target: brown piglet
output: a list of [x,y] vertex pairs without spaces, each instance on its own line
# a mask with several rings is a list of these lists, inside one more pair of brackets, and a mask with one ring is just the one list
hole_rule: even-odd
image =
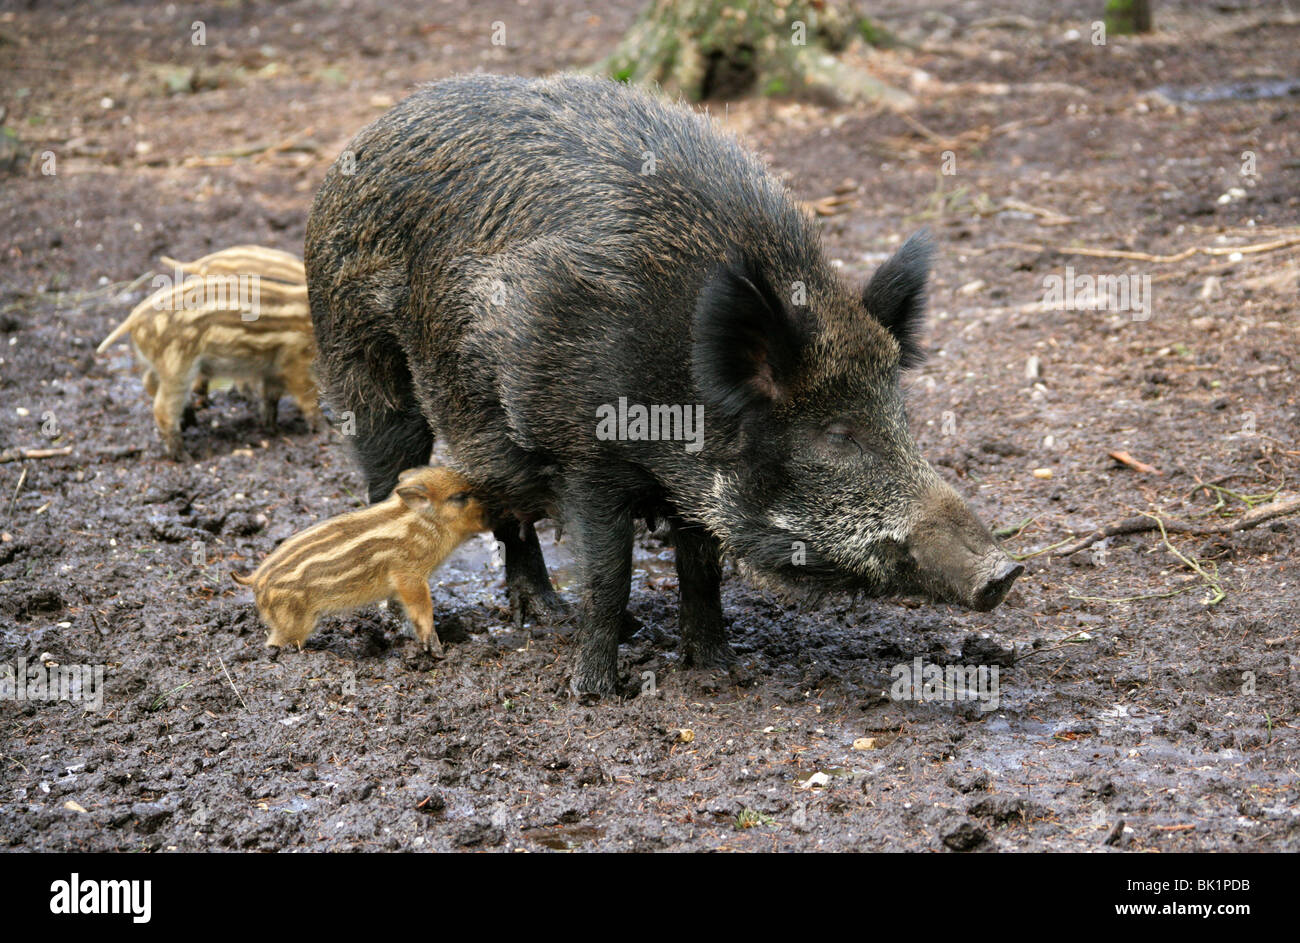
[[267,280],[255,275],[210,275],[161,288],[136,306],[125,320],[97,347],[102,354],[124,336],[129,335],[147,393],[153,400],[155,422],[170,457],[183,458],[182,425],[192,390],[219,376],[262,391],[262,420],[274,428],[278,401],[286,391],[295,398],[310,428],[322,423],[314,366],[317,353],[309,311],[306,286]]
[[470,494],[468,481],[449,468],[426,466],[403,471],[391,496],[376,504],[326,520],[284,541],[249,577],[231,573],[235,582],[253,587],[258,611],[268,627],[267,646],[302,645],[322,615],[345,612],[386,599],[399,600],[419,639],[430,652],[442,652],[435,628],[428,579],[437,567],[469,536],[488,527],[482,505]]

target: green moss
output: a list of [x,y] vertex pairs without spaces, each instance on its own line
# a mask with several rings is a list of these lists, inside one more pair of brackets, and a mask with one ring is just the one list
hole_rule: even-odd
[[872,20],[866,17],[862,17],[857,22],[857,30],[861,38],[869,45],[879,48],[892,48],[897,45],[897,41],[891,33],[875,24]]

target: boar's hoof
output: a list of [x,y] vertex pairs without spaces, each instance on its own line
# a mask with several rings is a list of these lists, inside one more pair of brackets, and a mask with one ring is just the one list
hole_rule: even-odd
[[684,648],[683,655],[683,667],[708,671],[720,670],[725,671],[730,670],[734,661],[733,653],[729,645],[724,642],[719,646],[699,646],[687,644]]
[[538,591],[514,587],[508,592],[512,619],[516,627],[520,627],[531,617],[546,623],[564,623],[572,620],[574,613],[573,608],[553,589]]
[[616,672],[586,671],[579,667],[574,673],[570,683],[570,691],[581,703],[588,704],[605,697],[612,697],[620,694]]
[[644,627],[643,623],[626,611],[623,614],[619,634],[619,642],[621,643],[629,640]]

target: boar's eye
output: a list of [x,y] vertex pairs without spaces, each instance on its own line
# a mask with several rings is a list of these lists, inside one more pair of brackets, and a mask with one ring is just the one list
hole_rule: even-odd
[[835,446],[842,447],[854,446],[861,452],[863,450],[852,428],[845,424],[836,423],[827,427],[824,432],[824,436],[829,443]]
[[447,499],[447,503],[460,507],[462,507],[466,505],[470,497],[469,492],[459,492],[452,495]]

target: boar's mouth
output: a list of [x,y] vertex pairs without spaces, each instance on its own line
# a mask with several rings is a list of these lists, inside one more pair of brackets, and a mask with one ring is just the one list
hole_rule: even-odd
[[921,595],[934,602],[950,603],[972,610],[984,612],[994,609],[1004,600],[1015,581],[1024,571],[1024,566],[1008,557],[994,546],[990,551],[981,556],[968,559],[961,565],[942,570],[935,570],[913,565],[904,568],[897,581],[897,593]]
[[1002,603],[1015,581],[1024,571],[1024,566],[1006,557],[1000,551],[977,565],[967,579],[953,579],[944,575],[928,574],[909,562],[901,562],[889,578],[875,578],[837,567],[827,561],[797,566],[784,563],[773,566],[764,566],[752,559],[741,558],[742,568],[753,581],[786,595],[816,600],[825,596],[843,593],[874,598],[890,596],[917,596],[934,603],[947,603],[982,612],[990,611]]
[[986,527],[947,485],[937,482],[920,499],[921,516],[907,538],[908,574],[924,593],[932,598],[957,604],[978,611],[989,611],[1002,602],[1014,582],[1024,571],[1024,566],[1008,557],[1000,548]]

